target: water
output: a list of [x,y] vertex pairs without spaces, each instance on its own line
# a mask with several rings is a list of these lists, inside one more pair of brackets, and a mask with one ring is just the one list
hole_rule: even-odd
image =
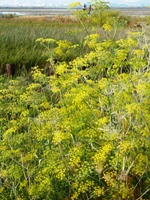
[[1,8],[0,11],[0,15],[11,14],[19,16],[25,15],[23,16],[44,16],[61,15],[71,15],[71,11],[69,9],[65,8]]
[[[62,15],[70,15],[73,13],[67,8],[58,8],[54,7],[48,8],[27,8],[18,7],[14,8],[0,8],[0,15],[11,14],[19,16],[25,15],[26,16],[45,16]],[[121,14],[131,16],[146,16],[150,15],[150,9],[145,7],[140,7],[138,8],[134,7],[132,8],[126,7],[124,8],[110,8],[113,10],[117,10],[121,12]]]
[[25,13],[17,12],[9,12],[3,11],[5,12],[0,12],[0,15],[15,15],[19,16],[26,15]]
[[150,8],[146,7],[126,7],[122,8],[114,8],[112,9],[120,11],[123,15],[130,16],[137,16],[144,17],[150,15]]

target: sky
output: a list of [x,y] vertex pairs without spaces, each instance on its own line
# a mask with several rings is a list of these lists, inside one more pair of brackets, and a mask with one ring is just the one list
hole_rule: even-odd
[[[80,1],[82,5],[83,4],[89,2],[86,0],[0,0],[0,6],[66,6],[71,3],[74,2]],[[110,6],[123,6],[121,7],[128,6],[135,6],[133,7],[140,6],[150,6],[150,0],[108,0]]]

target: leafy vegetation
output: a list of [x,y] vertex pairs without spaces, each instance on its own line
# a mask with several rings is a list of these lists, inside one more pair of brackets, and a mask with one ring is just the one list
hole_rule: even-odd
[[118,32],[117,37],[124,37],[124,30],[121,28],[124,28],[129,20],[127,17],[120,16],[119,12],[115,12],[108,10],[103,10],[102,16],[97,17],[98,14],[94,12],[90,15],[86,12],[81,10],[74,13],[75,17],[74,18],[64,17],[59,16],[54,19],[50,17],[38,17],[24,18],[26,17],[1,18],[0,21],[0,74],[3,74],[5,70],[5,65],[8,63],[14,63],[16,67],[17,74],[25,74],[30,71],[31,68],[37,65],[41,67],[44,67],[47,59],[49,58],[49,53],[45,55],[45,47],[38,45],[35,41],[39,38],[52,38],[58,40],[66,40],[74,44],[78,44],[80,47],[80,51],[74,52],[73,56],[67,57],[65,61],[71,60],[75,57],[82,55],[86,52],[86,50],[83,45],[83,41],[84,37],[88,34],[95,33],[100,33],[102,39],[106,38],[106,32],[101,27],[108,22],[112,26],[117,28]]
[[[49,19],[41,18],[22,19],[18,18],[10,19],[4,19],[6,18],[0,20],[0,63],[1,73],[4,73],[6,63],[13,63],[16,65],[16,69],[19,73],[22,71],[28,71],[36,65],[41,66],[45,64],[49,56],[43,53],[45,49],[41,46],[36,43],[35,40],[42,37],[44,38],[48,38],[50,37],[56,39],[66,39],[72,42],[79,42],[85,34],[85,30],[81,29],[81,25],[79,23],[71,22],[65,22],[61,21],[61,16],[58,22],[53,21]],[[76,35],[72,35],[75,31]],[[78,51],[77,54],[78,56]]]
[[[124,38],[115,38],[118,29],[109,23],[104,23],[103,27],[106,37],[104,38],[97,32],[85,35],[82,42],[84,52],[80,51],[80,44],[65,39],[57,38],[38,38],[35,45],[40,46],[49,58],[54,75],[47,76],[42,68],[37,66],[32,68],[31,77],[17,77],[14,79],[8,79],[4,76],[0,76],[0,152],[0,199],[33,200],[43,199],[48,200],[99,200],[148,200],[150,195],[150,106],[149,101],[150,97],[149,44],[149,27],[143,27],[140,31],[128,32]],[[56,64],[52,62],[55,57],[59,58]],[[74,56],[75,52],[80,52],[79,56]]]

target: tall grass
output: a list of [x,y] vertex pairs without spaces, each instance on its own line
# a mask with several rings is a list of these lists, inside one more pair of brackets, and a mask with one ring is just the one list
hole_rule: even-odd
[[81,41],[84,36],[84,30],[78,34],[74,35],[74,36],[70,34],[70,32],[77,33],[77,30],[81,30],[81,26],[77,23],[71,22],[64,22],[60,20],[59,22],[51,21],[44,19],[39,20],[33,19],[11,19],[1,19],[0,22],[0,70],[2,74],[6,63],[15,63],[19,72],[23,67],[28,70],[33,66],[38,65],[42,65],[46,61],[47,57],[43,53],[45,49],[34,41],[39,38],[53,38],[58,40],[62,39],[66,39],[74,43]]
[[[49,55],[44,54],[45,48],[39,45],[41,44],[34,42],[39,38],[52,38],[58,40],[65,40],[70,41],[74,44],[79,43],[81,48],[79,52],[75,52],[74,57],[82,55],[85,51],[83,43],[83,39],[88,32],[89,34],[96,31],[97,33],[101,32],[100,34],[102,39],[107,37],[105,33],[102,29],[100,24],[98,22],[94,25],[91,17],[89,16],[88,20],[85,23],[86,29],[76,20],[72,20],[68,17],[65,18],[57,16],[54,21],[49,17],[39,17],[23,18],[19,17],[9,18],[1,18],[0,21],[0,74],[4,72],[6,63],[15,63],[16,67],[18,73],[24,70],[29,71],[32,67],[37,65],[42,66],[44,65]],[[105,12],[104,17],[107,22],[106,18],[111,19],[109,18],[116,19],[116,23],[120,23],[120,17],[118,13]],[[117,37],[121,38],[125,36],[125,29],[118,31]]]

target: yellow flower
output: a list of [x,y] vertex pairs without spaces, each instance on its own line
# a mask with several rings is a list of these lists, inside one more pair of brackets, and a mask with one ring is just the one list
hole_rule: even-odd
[[66,71],[67,64],[66,66],[66,64],[62,64],[58,66],[56,70],[56,74],[61,75]]
[[136,49],[138,50],[134,50],[133,54],[137,56],[138,57],[142,56],[144,53],[141,49]]
[[80,2],[74,2],[70,4],[69,3],[69,8],[73,8],[78,6],[82,6]]
[[104,30],[110,32],[112,30],[112,26],[111,26],[108,24],[104,24],[102,27]]
[[61,142],[65,137],[64,133],[60,131],[56,131],[54,134],[53,139],[53,143],[57,145],[57,144],[61,143]]

